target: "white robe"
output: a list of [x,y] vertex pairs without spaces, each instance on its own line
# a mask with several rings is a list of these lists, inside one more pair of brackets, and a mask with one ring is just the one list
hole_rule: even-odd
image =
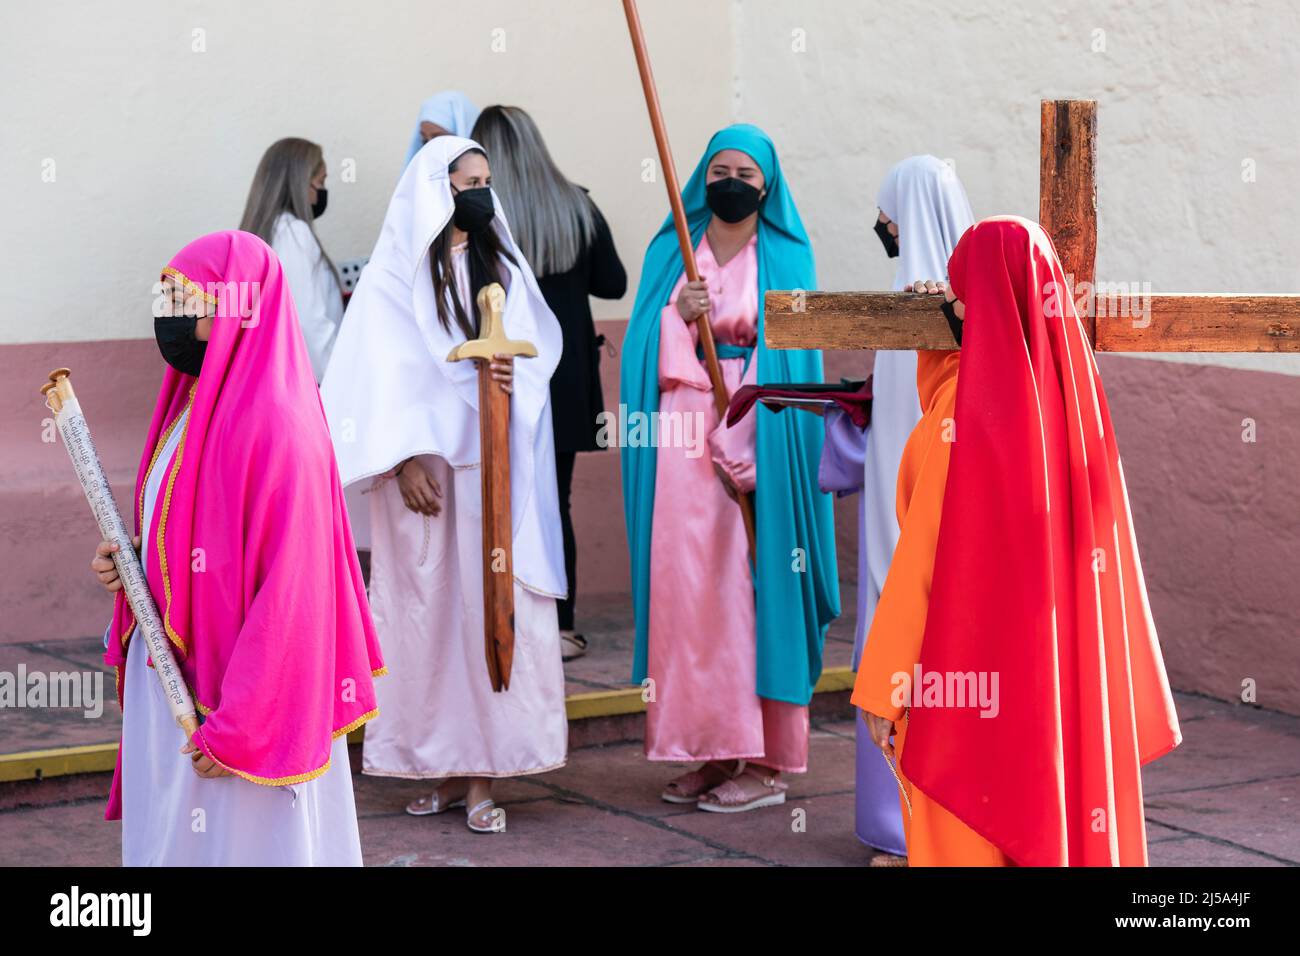
[[[371,531],[371,604],[389,676],[375,685],[380,714],[367,725],[362,772],[418,779],[468,775],[494,777],[540,773],[563,765],[568,747],[564,679],[555,600],[566,594],[548,383],[563,349],[561,332],[506,224],[499,202],[492,227],[512,255],[503,323],[507,337],[532,341],[539,356],[515,361],[510,427],[512,558],[515,581],[515,652],[508,690],[492,692],[486,663],[482,595],[482,540],[477,367],[471,361],[449,362],[446,356],[466,337],[453,322],[447,329],[438,320],[429,262],[429,247],[451,219],[454,209],[448,167],[475,143],[445,135],[419,149],[393,194],[378,243],[355,291],[321,390],[343,482],[369,488]],[[442,513],[427,518],[404,507],[392,468],[416,455],[443,488]],[[460,299],[469,303],[464,253],[454,261]]]
[[[122,861],[127,866],[361,866],[362,858],[345,735],[334,740],[329,770],[312,781],[290,787],[266,787],[232,775],[204,780],[193,771],[189,756],[179,753],[186,740],[171,715],[162,686],[147,664],[147,645],[138,637],[129,642],[125,675],[122,746]],[[184,429],[176,426],[150,475],[144,494],[144,556],[147,561],[154,546],[150,526],[158,491]]]
[[[857,625],[853,668],[857,663],[898,541],[897,504],[898,473],[904,447],[921,414],[917,386],[917,359],[915,351],[878,351],[874,357],[872,418],[867,432],[863,501],[866,540],[859,546],[865,548],[866,579],[858,585],[865,590],[865,611]],[[890,171],[877,196],[877,207],[898,225],[900,253],[893,289],[899,291],[922,279],[947,280],[947,261],[964,231],[974,222],[967,196],[953,169],[934,156],[913,156],[896,164]]]
[[320,246],[308,223],[285,211],[276,219],[270,244],[280,261],[294,304],[299,323],[308,351],[315,379],[319,383],[323,378],[343,316],[343,300],[337,276],[324,259]]
[[369,494],[373,529],[370,602],[389,675],[375,685],[380,714],[367,725],[363,753],[363,773],[412,778],[467,776],[502,777],[544,772],[564,766],[567,749],[565,687],[555,599],[514,583],[515,643],[509,689],[496,694],[490,686],[485,653],[482,572],[482,516],[479,468],[452,469],[441,456],[419,456],[443,490],[442,513],[433,518],[406,509],[395,479],[384,480]]

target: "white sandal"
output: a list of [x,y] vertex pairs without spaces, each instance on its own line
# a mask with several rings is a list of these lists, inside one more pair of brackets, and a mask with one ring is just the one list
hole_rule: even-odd
[[405,812],[414,816],[420,816],[440,814],[457,807],[465,806],[466,797],[456,798],[445,805],[440,804],[437,788],[429,798],[422,797],[408,804],[405,808]]
[[485,810],[490,807],[495,809],[495,804],[493,798],[489,798],[480,802],[471,809],[467,809],[466,823],[469,830],[475,833],[485,833],[504,832],[504,828],[497,828],[495,815],[487,826],[475,826],[475,819]]
[[588,642],[584,635],[575,633],[561,632],[562,652],[562,662],[569,662],[585,655],[588,649]]

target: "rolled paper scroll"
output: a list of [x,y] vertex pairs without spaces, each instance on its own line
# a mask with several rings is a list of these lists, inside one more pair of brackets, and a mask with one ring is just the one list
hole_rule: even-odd
[[154,665],[154,671],[164,690],[172,716],[189,736],[199,728],[194,702],[174,657],[144,571],[105,475],[87,424],[69,380],[70,371],[63,367],[50,373],[49,380],[40,389],[50,410],[55,414],[55,422],[97,523],[102,538],[117,546],[118,550],[111,555],[123,585],[124,594],[136,621],[136,630],[143,638]]

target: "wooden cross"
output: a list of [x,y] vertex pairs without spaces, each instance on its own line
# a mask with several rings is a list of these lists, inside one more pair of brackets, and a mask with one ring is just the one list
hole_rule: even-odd
[[[1094,273],[1096,250],[1096,102],[1088,100],[1042,100],[1041,107],[1040,176],[1040,223],[1053,240],[1095,352],[1300,352],[1300,295],[1140,294],[1096,288]],[[874,349],[953,349],[953,340],[946,321],[931,297],[912,293],[786,291],[767,291],[765,299],[765,340],[768,348],[851,350]]]

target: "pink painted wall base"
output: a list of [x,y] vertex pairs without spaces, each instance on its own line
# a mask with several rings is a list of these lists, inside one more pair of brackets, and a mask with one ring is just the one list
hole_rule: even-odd
[[[1176,688],[1236,702],[1253,686],[1258,705],[1300,715],[1300,608],[1294,601],[1300,529],[1293,487],[1300,470],[1300,379],[1277,374],[1104,356],[1100,361],[1124,459],[1144,566],[1171,681]],[[68,366],[101,455],[125,512],[162,369],[153,340],[0,346],[0,462],[0,529],[9,559],[0,593],[0,644],[100,633],[110,607],[87,567],[98,534],[62,446],[47,440],[52,430],[36,390],[53,367]],[[617,450],[580,455],[573,490],[581,595],[628,595],[629,579]],[[851,610],[856,590],[856,502],[850,498],[835,505],[843,603]],[[826,378],[861,377],[870,369],[870,353],[827,353]],[[606,408],[616,412],[618,357],[603,356]],[[598,322],[615,351],[621,344],[624,321]],[[1243,441],[1250,423],[1254,421],[1255,441]]]

